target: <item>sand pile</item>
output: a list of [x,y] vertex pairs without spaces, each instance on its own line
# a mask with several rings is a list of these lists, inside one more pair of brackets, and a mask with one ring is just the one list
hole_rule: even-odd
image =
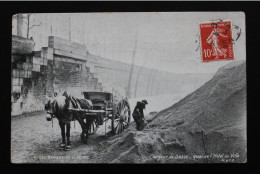
[[134,129],[134,122],[130,128],[121,135],[110,137],[109,140],[100,144],[104,156],[102,162],[127,163],[151,163],[155,162],[170,163],[211,162],[246,162],[246,66],[245,61],[235,61],[219,69],[213,78],[197,90],[172,106],[158,113],[152,113],[152,117],[149,130],[147,127],[144,131],[139,132]]

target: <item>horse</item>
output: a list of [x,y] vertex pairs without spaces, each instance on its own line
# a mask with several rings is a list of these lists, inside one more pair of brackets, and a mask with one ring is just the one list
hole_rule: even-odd
[[[50,117],[46,117],[47,121],[51,121],[51,119],[56,118],[58,119],[61,130],[62,141],[59,147],[60,150],[64,150],[67,151],[71,150],[70,133],[71,121],[75,121],[76,120],[78,121],[80,125],[82,130],[81,137],[81,141],[86,144],[87,142],[88,137],[89,123],[93,120],[90,120],[91,118],[86,117],[84,112],[82,112],[70,111],[69,108],[77,108],[79,104],[73,97],[68,95],[66,90],[62,96],[57,96],[53,98],[47,100],[47,102],[45,105],[45,109],[48,114],[50,114]],[[87,102],[86,103],[89,108],[92,104],[90,100],[82,99]],[[84,119],[86,119],[86,122],[84,122]],[[66,127],[66,131],[65,133],[65,129]]]

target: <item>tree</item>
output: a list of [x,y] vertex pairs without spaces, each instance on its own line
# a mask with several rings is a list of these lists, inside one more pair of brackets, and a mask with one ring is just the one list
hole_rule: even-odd
[[142,66],[140,68],[137,74],[135,85],[134,96],[135,97],[137,97],[137,93],[139,78],[141,73],[147,61],[148,54],[151,53],[149,51],[151,50],[149,50],[145,57],[145,59]]
[[[156,82],[155,78],[156,79],[158,79],[158,75],[160,75],[161,71],[160,69],[159,71],[159,67],[154,75],[153,79],[152,80],[151,91],[151,95],[155,95],[153,94],[157,95],[158,93],[158,85],[159,87],[158,82],[157,82],[156,86],[157,88],[155,92],[154,93],[154,89],[155,87],[154,82]],[[161,82],[163,82],[161,78],[160,81]],[[164,83],[163,85],[165,85]]]
[[131,90],[132,78],[134,66],[134,61],[136,53],[137,43],[137,39],[138,31],[136,34],[135,43],[133,51],[131,66],[130,70],[129,75],[128,81],[127,92],[126,94],[128,98],[131,98]]
[[137,92],[139,77],[140,75],[142,70],[144,67],[146,61],[145,60],[142,66],[141,66],[137,74],[135,85],[134,96],[135,98],[137,96]]
[[[27,22],[25,22],[27,25],[27,38],[29,38],[29,33],[32,28],[36,26],[40,26],[40,22],[39,24],[35,24],[35,20],[33,21],[30,20],[30,19],[32,15],[31,14],[27,14],[27,18],[26,16]],[[30,24],[33,23],[32,25]]]
[[150,74],[146,89],[146,96],[149,96],[151,94],[149,93],[151,86],[151,82],[156,70],[154,69],[156,65],[152,68],[152,72]]
[[155,78],[157,75],[159,71],[159,70],[158,66],[154,73],[151,79],[151,85],[149,95],[153,95],[153,91]]

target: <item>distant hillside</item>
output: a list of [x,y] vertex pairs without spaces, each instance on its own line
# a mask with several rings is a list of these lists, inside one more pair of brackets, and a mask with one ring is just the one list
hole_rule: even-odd
[[[151,163],[155,162],[168,163],[221,162],[245,162],[247,158],[246,147],[246,65],[245,61],[235,61],[219,69],[212,79],[210,80],[197,90],[172,106],[156,114],[150,122],[150,128],[140,132],[133,130],[133,127],[126,131],[122,135],[118,135],[101,144],[101,148],[105,148],[103,162],[126,163],[130,162],[145,163]],[[222,158],[221,155],[226,156]]]

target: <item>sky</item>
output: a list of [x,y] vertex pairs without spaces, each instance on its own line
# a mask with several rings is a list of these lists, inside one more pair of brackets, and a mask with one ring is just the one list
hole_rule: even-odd
[[[51,14],[32,14],[32,20],[36,24],[41,25],[32,28],[30,34],[36,43],[35,49],[38,50],[48,45],[48,36],[52,35],[64,38],[69,40],[69,31],[71,31],[71,40],[80,43],[85,44],[89,52],[92,54],[111,59],[128,63],[131,63],[134,54],[134,63],[137,65],[163,70],[176,73],[212,73],[216,72],[218,68],[230,62],[231,61],[220,61],[203,63],[201,59],[200,48],[197,51],[199,38],[199,23],[219,19],[230,19],[233,25],[241,27],[241,36],[235,43],[234,47],[235,51],[235,60],[246,60],[245,14],[242,12],[142,12],[134,13],[122,12],[116,13],[84,13],[62,14],[55,13]],[[13,22],[13,34],[16,32],[15,22]],[[238,31],[233,29],[233,36]]]

